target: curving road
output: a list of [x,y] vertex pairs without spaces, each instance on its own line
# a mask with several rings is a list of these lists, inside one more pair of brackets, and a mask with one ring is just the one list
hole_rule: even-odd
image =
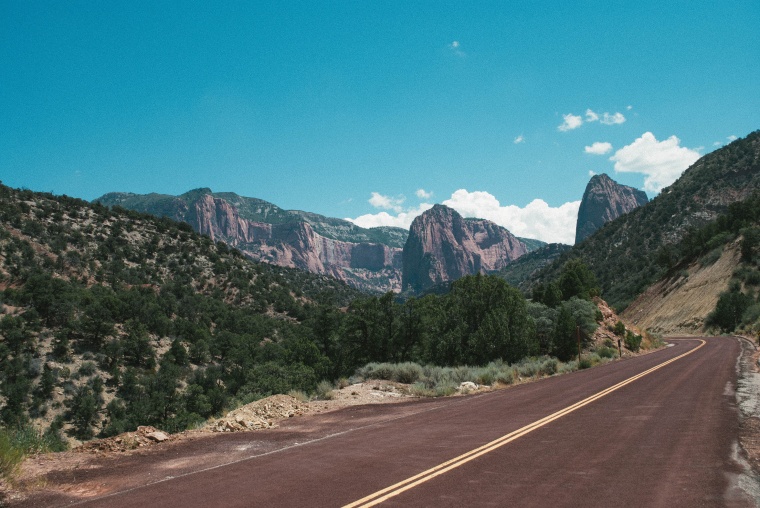
[[[291,422],[277,430],[208,438],[172,447],[148,456],[118,459],[95,471],[81,472],[80,482],[102,486],[97,497],[88,499],[61,494],[29,498],[28,503],[48,506],[171,507],[212,506],[453,506],[687,506],[756,506],[737,485],[741,468],[734,459],[739,420],[735,397],[737,359],[741,348],[737,339],[726,338],[672,339],[673,348],[583,371],[481,395],[419,403],[353,408]],[[227,465],[200,465],[204,454],[223,454],[229,449]]]

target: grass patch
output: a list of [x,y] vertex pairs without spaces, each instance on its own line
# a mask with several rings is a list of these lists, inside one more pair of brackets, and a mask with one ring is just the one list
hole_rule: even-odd
[[323,381],[318,382],[316,389],[316,394],[317,398],[324,400],[331,400],[334,396],[333,392],[334,388],[334,385],[328,381]]
[[28,424],[15,428],[0,428],[0,476],[6,480],[12,482],[26,456],[41,453],[64,451],[68,448],[68,444],[61,437],[55,427],[43,433]]
[[26,454],[22,448],[14,444],[14,440],[11,432],[6,429],[0,429],[0,476],[10,482],[15,477]]
[[309,401],[309,396],[304,392],[300,390],[292,390],[288,392],[288,395],[296,399],[300,402],[305,403]]
[[[484,366],[470,366],[442,367],[430,365],[421,366],[410,362],[397,364],[385,363],[370,363],[358,369],[351,380],[356,381],[374,379],[394,381],[411,385],[410,392],[415,396],[436,397],[449,395],[456,393],[461,383],[470,382],[483,386],[492,386],[496,384],[510,385],[519,379],[548,377],[560,373],[570,372],[578,369],[577,362],[563,363],[552,357],[542,356],[526,358],[514,364],[508,364],[500,360],[494,361]],[[604,361],[598,354],[588,361],[594,364]]]
[[614,358],[618,356],[618,352],[615,348],[605,346],[601,346],[596,350],[596,354],[601,358],[606,359],[610,359]]

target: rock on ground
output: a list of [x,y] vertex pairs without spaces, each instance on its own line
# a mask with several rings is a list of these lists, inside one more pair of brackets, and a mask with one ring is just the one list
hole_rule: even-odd
[[226,416],[209,422],[206,427],[213,432],[231,432],[269,428],[277,426],[277,421],[283,419],[305,414],[309,411],[309,405],[289,395],[275,395],[251,403],[229,412]]

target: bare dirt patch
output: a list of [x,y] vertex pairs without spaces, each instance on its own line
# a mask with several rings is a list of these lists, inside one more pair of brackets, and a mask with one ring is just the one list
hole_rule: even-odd
[[715,263],[702,267],[699,262],[693,264],[686,270],[654,284],[643,293],[622,313],[622,317],[640,328],[667,335],[690,334],[701,334],[707,315],[715,309],[720,293],[727,290],[728,284],[737,265],[740,255],[738,242],[726,247],[720,258]]

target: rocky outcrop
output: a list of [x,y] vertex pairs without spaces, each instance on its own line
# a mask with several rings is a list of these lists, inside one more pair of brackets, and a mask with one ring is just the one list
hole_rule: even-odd
[[317,233],[309,223],[300,221],[274,224],[253,221],[240,217],[237,209],[225,200],[206,194],[190,205],[186,219],[196,231],[235,247],[254,259],[282,266],[298,268],[314,273],[329,275],[349,283],[360,289],[380,291],[400,291],[401,249],[377,243],[354,243],[328,238]]
[[578,214],[575,243],[578,244],[605,224],[649,202],[645,193],[637,189],[619,184],[605,174],[593,176],[587,186],[582,199]]
[[[466,274],[497,271],[510,261],[541,244],[534,239],[523,242],[492,222],[475,219],[465,219],[448,207],[437,205],[425,215],[430,217],[439,212],[449,218],[438,222],[432,234],[433,244],[421,246],[419,256],[410,255],[411,268],[403,270],[402,247],[406,245],[410,233],[400,228],[361,228],[348,221],[295,210],[284,210],[271,203],[230,193],[215,193],[205,187],[177,196],[151,194],[109,193],[98,199],[104,205],[121,207],[189,223],[195,231],[236,248],[254,260],[331,276],[343,281],[358,289],[373,292],[402,291],[402,272],[417,273],[427,270],[429,282],[413,283],[415,287],[428,287],[430,283],[450,281]],[[427,254],[440,261],[431,262],[428,268],[420,269],[420,258]]]
[[464,219],[459,213],[443,205],[437,205],[416,218],[412,224],[408,238],[403,250],[403,273],[402,278],[403,288],[418,292],[444,282],[452,281],[469,274],[488,273],[500,270],[512,261],[528,252],[528,248],[507,230],[490,221],[479,219]]
[[359,289],[374,292],[401,291],[401,247],[406,238],[406,232],[397,228],[381,228],[363,229],[347,221],[304,212],[283,210],[275,205],[259,199],[242,197],[232,193],[214,193],[209,189],[195,189],[180,196],[110,193],[98,199],[101,203],[112,206],[116,205],[139,211],[167,217],[190,224],[194,230],[236,248],[254,260],[331,276],[344,281]]

